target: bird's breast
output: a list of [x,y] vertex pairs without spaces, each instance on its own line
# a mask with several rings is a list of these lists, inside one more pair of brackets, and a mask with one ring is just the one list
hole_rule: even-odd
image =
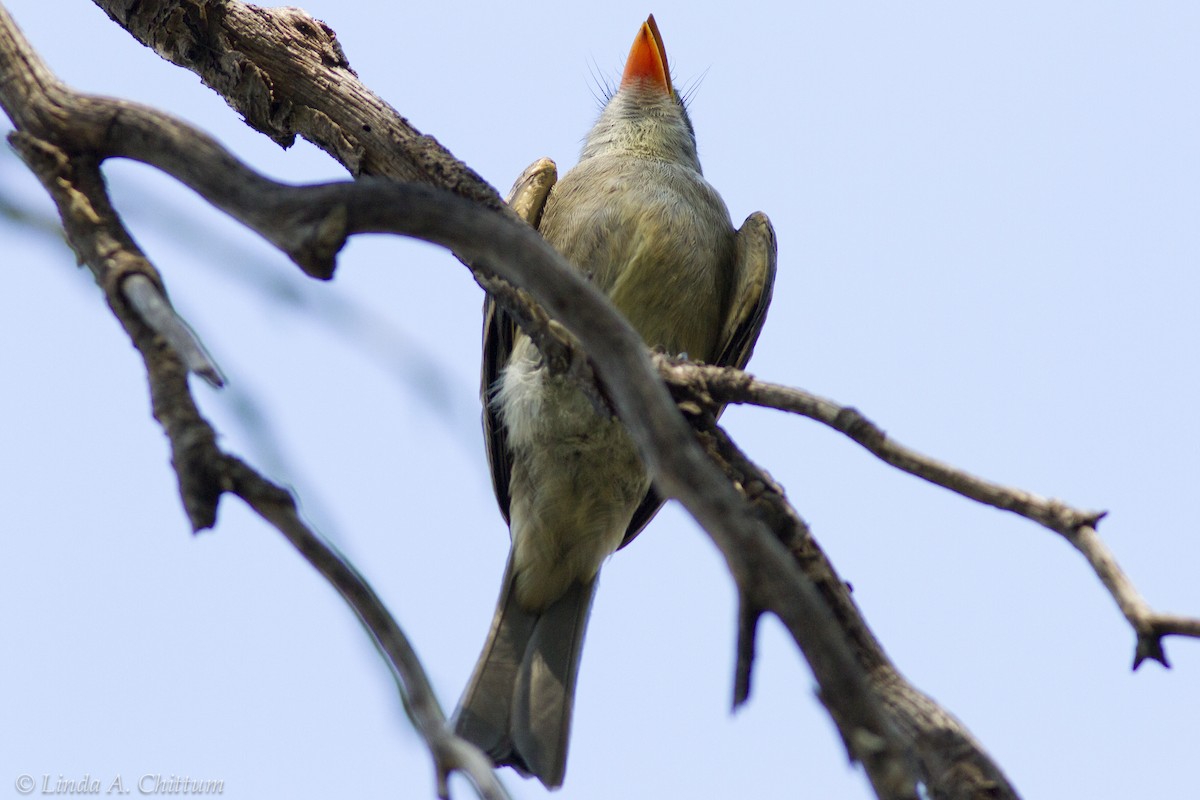
[[696,170],[663,160],[615,157],[589,158],[568,173],[552,192],[540,227],[545,238],[597,285],[629,320],[648,345],[701,360],[712,360],[730,287],[734,256],[734,232],[725,204]]

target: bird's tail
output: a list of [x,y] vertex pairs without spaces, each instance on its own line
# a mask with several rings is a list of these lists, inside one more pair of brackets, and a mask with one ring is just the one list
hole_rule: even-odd
[[585,584],[573,583],[565,594],[543,611],[535,614],[521,608],[516,599],[512,561],[510,557],[493,623],[482,653],[455,714],[455,732],[483,749],[498,766],[511,765],[522,774],[536,776],[548,789],[561,786],[564,777],[576,680],[586,624],[596,586],[595,578]]

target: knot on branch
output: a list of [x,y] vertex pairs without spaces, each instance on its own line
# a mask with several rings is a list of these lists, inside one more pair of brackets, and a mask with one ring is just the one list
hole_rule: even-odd
[[313,17],[302,9],[294,7],[282,7],[271,9],[259,9],[260,11],[275,16],[281,25],[290,25],[319,56],[321,61],[325,66],[344,69],[356,75],[350,65],[348,59],[336,36],[336,32],[324,22]]
[[1059,500],[1052,498],[1046,502],[1045,509],[1048,527],[1059,531],[1068,537],[1075,537],[1085,529],[1095,529],[1103,518],[1107,515],[1108,511],[1087,511],[1074,508]]
[[221,463],[228,489],[244,499],[252,506],[269,505],[294,513],[298,510],[293,495],[287,490],[269,481],[239,458],[226,454],[222,454]]
[[323,280],[331,279],[336,269],[336,257],[346,242],[348,231],[349,211],[344,203],[335,203],[310,225],[303,227],[304,237],[288,249],[290,257],[309,276]]
[[656,351],[651,356],[654,365],[680,410],[691,420],[715,423],[724,405],[717,394],[728,394],[720,391],[722,378],[728,380],[727,373],[744,375],[738,371],[698,364],[679,357]]

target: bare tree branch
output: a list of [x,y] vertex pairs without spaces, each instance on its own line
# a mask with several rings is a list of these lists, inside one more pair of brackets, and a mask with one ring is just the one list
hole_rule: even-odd
[[[668,383],[683,409],[694,409],[690,416],[706,449],[767,523],[832,611],[882,703],[885,716],[910,744],[919,772],[934,798],[1017,797],[1002,771],[960,721],[914,686],[899,672],[869,628],[848,587],[785,496],[781,487],[763,470],[748,459],[714,420],[720,405],[706,399],[698,404],[693,384]],[[756,623],[763,610],[739,585],[739,629],[735,705],[748,695]],[[828,704],[823,685],[820,699]],[[828,708],[836,720],[837,708]]]
[[[216,433],[198,411],[187,384],[186,358],[195,358],[196,343],[170,341],[174,325],[182,323],[170,313],[156,271],[135,244],[110,202],[96,156],[77,152],[72,154],[28,132],[27,128],[42,129],[37,112],[45,111],[31,87],[36,80],[70,107],[70,92],[55,82],[18,33],[5,8],[0,6],[0,102],[18,127],[9,141],[56,202],[70,246],[94,274],[111,308],[142,355],[149,380],[154,415],[167,434],[184,507],[195,531],[214,525],[219,497],[227,491],[240,497],[275,528],[337,589],[371,634],[393,672],[407,712],[428,745],[434,760],[439,797],[449,798],[448,775],[457,769],[467,776],[482,797],[495,800],[508,798],[484,753],[452,732],[424,671],[408,639],[364,578],[300,519],[292,496],[216,445]],[[7,88],[15,86],[29,105],[14,111]],[[50,130],[61,133],[70,120],[61,120]]]
[[759,381],[748,373],[734,369],[681,362],[660,356],[658,362],[661,374],[677,394],[686,393],[691,399],[719,406],[729,403],[751,404],[797,413],[841,432],[891,466],[979,502],[1020,515],[1059,534],[1083,554],[1120,609],[1137,637],[1133,669],[1149,658],[1169,666],[1161,641],[1163,636],[1172,634],[1200,638],[1200,619],[1163,614],[1152,610],[1118,563],[1095,529],[1106,512],[1080,510],[1054,499],[988,481],[899,444],[857,410],[796,388]]
[[287,148],[298,134],[328,153],[354,176],[373,175],[437,185],[494,209],[504,209],[499,193],[431,137],[419,131],[357,78],[331,28],[297,7],[262,8],[233,0],[161,0],[134,4],[123,0],[95,0],[96,4],[139,41],[165,59],[195,73],[245,119],[246,123]]
[[[354,568],[301,520],[291,495],[216,446],[216,433],[195,407],[178,354],[155,336],[156,332],[123,305],[124,295],[118,292],[120,270],[112,265],[144,261],[109,203],[103,181],[94,163],[85,167],[86,156],[68,160],[51,145],[19,131],[10,140],[58,204],[72,248],[96,271],[111,307],[143,355],[150,382],[154,414],[167,433],[173,452],[172,462],[179,478],[181,495],[195,531],[214,525],[219,496],[226,491],[238,496],[278,530],[337,589],[373,637],[395,675],[406,709],[434,756],[440,797],[448,797],[447,777],[451,771],[462,770],[484,798],[507,798],[491,768],[490,761],[476,748],[453,734],[410,642],[367,582]],[[0,35],[3,39],[3,12],[0,8]]]

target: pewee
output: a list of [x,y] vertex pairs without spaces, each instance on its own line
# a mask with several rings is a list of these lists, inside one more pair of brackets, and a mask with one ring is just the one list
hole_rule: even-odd
[[[456,714],[456,731],[485,750],[498,765],[509,765],[555,789],[564,775],[574,690],[587,618],[602,562],[646,525],[661,505],[635,447],[619,421],[600,417],[567,376],[549,376],[533,343],[490,300],[485,306],[483,385],[485,434],[498,502],[510,526],[511,548],[492,628]],[[553,164],[544,161],[529,168],[509,201],[570,262],[590,277],[632,324],[648,345],[710,363],[745,366],[761,329],[773,287],[776,256],[774,235],[767,217],[756,212],[735,232],[723,200],[701,175],[693,129],[682,100],[671,83],[661,38],[652,15],[637,33],[620,84],[587,137],[578,165],[551,189]]]

